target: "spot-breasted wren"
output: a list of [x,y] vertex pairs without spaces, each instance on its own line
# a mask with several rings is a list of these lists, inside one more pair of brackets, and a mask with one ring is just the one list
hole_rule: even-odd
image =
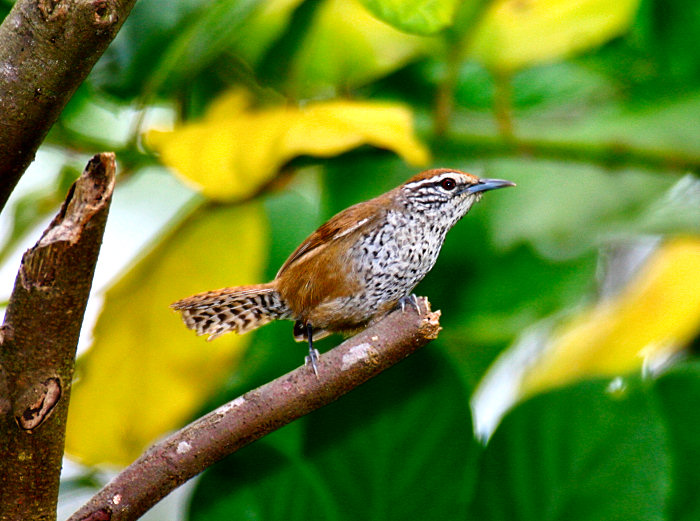
[[172,307],[181,312],[186,325],[200,335],[207,334],[210,340],[230,331],[245,333],[274,320],[286,319],[295,321],[294,336],[297,341],[308,341],[313,369],[317,370],[313,341],[335,332],[352,334],[380,319],[398,305],[404,305],[415,287],[434,266],[447,233],[481,197],[485,191],[515,185],[510,181],[480,178],[464,172],[448,169],[432,169],[416,175],[403,184],[371,200],[354,205],[337,214],[311,234],[291,255],[282,266],[273,281],[265,284],[231,287],[198,294],[175,302]]

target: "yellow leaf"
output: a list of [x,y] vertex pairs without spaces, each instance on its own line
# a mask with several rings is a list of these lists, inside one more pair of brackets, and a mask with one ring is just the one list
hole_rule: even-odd
[[599,376],[616,376],[640,368],[646,358],[682,348],[700,331],[700,237],[686,237],[671,240],[656,252],[636,278],[615,298],[603,302],[579,315],[556,332],[543,356],[526,372],[520,390],[526,395],[588,377]]
[[162,161],[176,171],[180,177],[209,198],[228,201],[239,200],[253,194],[272,178],[283,164],[300,155],[327,157],[343,153],[361,145],[366,144],[392,150],[414,165],[425,165],[429,159],[429,151],[414,137],[411,112],[403,106],[392,103],[333,101],[311,103],[301,108],[282,106],[260,109],[250,108],[248,95],[241,91],[234,91],[217,100],[202,121],[186,124],[170,132],[150,131],[147,136],[148,143],[161,154]]
[[121,465],[128,464],[156,439],[186,422],[234,369],[249,341],[249,336],[226,335],[210,343],[186,329],[178,315],[169,308],[170,303],[191,294],[230,285],[261,282],[267,249],[266,239],[268,235],[262,208],[255,203],[241,207],[220,207],[201,209],[192,214],[107,292],[104,307],[94,331],[95,340],[90,350],[79,359],[76,382],[72,390],[65,449],[70,455],[87,464],[107,463]]
[[624,32],[631,24],[640,0],[497,0],[488,9],[477,29],[471,47],[471,54],[489,68],[502,71],[511,71],[543,62],[555,60],[597,46]]
[[334,101],[329,101],[309,105],[301,110],[294,124],[287,133],[284,145],[289,154],[289,158],[302,154],[318,156],[330,156],[339,154],[363,144],[368,144],[394,151],[411,165],[426,165],[429,160],[429,154],[426,148],[417,141],[413,134],[412,116],[409,110],[394,103]]

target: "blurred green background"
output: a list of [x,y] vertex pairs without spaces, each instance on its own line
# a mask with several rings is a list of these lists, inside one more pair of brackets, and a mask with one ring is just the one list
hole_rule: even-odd
[[[490,193],[449,233],[437,265],[415,291],[443,312],[441,336],[421,352],[333,404],[277,432],[217,464],[149,519],[258,519],[699,520],[697,484],[700,479],[700,365],[697,360],[700,303],[700,5],[694,0],[432,0],[140,0],[113,44],[65,110],[14,197],[3,225],[2,272],[14,276],[17,252],[31,244],[92,153],[115,149],[121,170],[79,358],[66,445],[71,460],[61,495],[63,515],[156,439],[222,403],[303,363],[304,346],[293,342],[290,323],[274,323],[243,337],[229,335],[209,344],[186,329],[167,305],[189,294],[225,286],[268,281],[299,242],[337,211],[394,187],[424,167],[450,167],[517,182],[517,188]],[[317,346],[323,351],[341,341],[335,336]]]

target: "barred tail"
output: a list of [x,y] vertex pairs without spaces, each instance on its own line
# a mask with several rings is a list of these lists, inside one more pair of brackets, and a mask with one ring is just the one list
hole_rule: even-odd
[[188,328],[195,330],[199,336],[207,333],[209,341],[227,332],[232,331],[242,334],[257,328],[273,320],[291,318],[291,312],[285,302],[277,291],[273,282],[259,285],[233,287],[197,294],[171,304],[172,308],[181,312],[183,320]]

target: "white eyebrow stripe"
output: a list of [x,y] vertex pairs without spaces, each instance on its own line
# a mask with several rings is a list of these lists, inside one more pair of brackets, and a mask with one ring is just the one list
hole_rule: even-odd
[[407,185],[412,188],[420,188],[426,186],[430,186],[440,182],[446,178],[457,178],[463,182],[464,180],[464,175],[458,172],[448,171],[450,172],[444,172],[437,176],[426,179],[423,179],[419,181],[416,181]]

